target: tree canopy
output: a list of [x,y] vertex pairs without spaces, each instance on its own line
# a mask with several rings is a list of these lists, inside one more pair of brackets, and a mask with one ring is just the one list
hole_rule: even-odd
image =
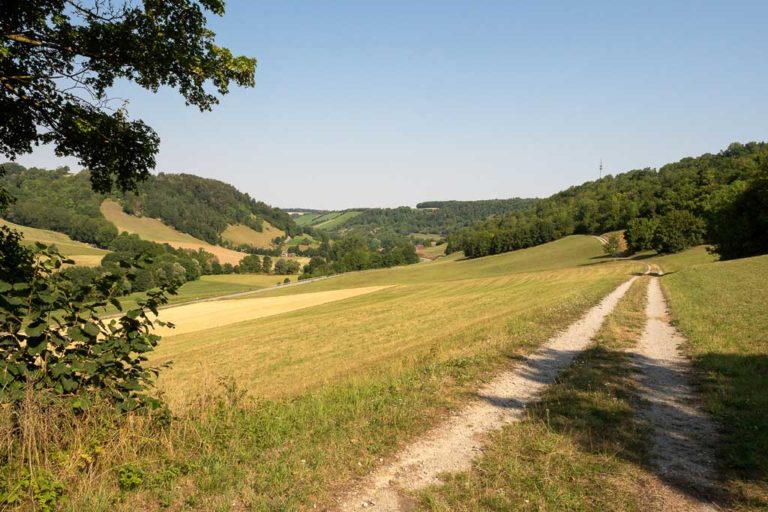
[[119,80],[127,80],[153,92],[166,85],[177,89],[187,103],[205,111],[218,102],[218,96],[228,93],[231,82],[239,86],[253,86],[256,61],[251,57],[237,56],[214,42],[215,35],[207,26],[206,13],[219,16],[224,14],[224,0],[144,0],[140,2],[109,2],[102,0],[4,0],[0,5],[0,133],[0,153],[12,159],[40,144],[52,144],[58,156],[74,156],[89,170],[91,183],[95,191],[108,192],[116,186],[123,190],[133,189],[154,167],[160,139],[153,129],[140,120],[131,119],[124,106],[110,99],[107,92]]

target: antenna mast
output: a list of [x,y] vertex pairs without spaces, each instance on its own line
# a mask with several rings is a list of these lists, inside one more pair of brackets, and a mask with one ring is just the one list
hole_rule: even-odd
[[603,161],[601,157],[600,161],[599,170],[599,175],[600,179],[602,178],[603,166]]

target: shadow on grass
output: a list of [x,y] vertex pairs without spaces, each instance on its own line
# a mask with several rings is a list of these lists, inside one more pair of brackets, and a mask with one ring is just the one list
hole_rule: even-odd
[[[572,439],[583,452],[618,457],[655,475],[669,486],[694,499],[726,505],[735,499],[725,489],[724,480],[734,478],[750,481],[765,481],[768,465],[768,399],[763,394],[758,405],[748,398],[768,386],[768,357],[746,357],[713,353],[695,361],[700,368],[728,375],[728,369],[741,368],[742,380],[732,383],[726,393],[734,402],[719,419],[727,425],[720,438],[712,432],[700,432],[690,427],[702,423],[695,410],[671,398],[679,396],[680,388],[655,384],[654,408],[672,424],[652,425],[642,420],[637,411],[650,406],[641,400],[635,374],[641,370],[664,383],[676,381],[667,374],[683,371],[658,365],[655,361],[622,351],[593,347],[578,355],[574,352],[549,350],[520,369],[526,381],[533,383],[552,383],[536,403],[526,404],[511,397],[497,396],[479,396],[496,407],[528,412],[528,421],[541,422],[543,427]],[[683,454],[671,465],[662,469],[651,451],[655,441],[658,447],[674,447],[676,454]],[[760,372],[765,376],[762,387],[750,391],[742,388]],[[722,391],[723,381],[719,378],[711,384]],[[716,451],[717,461],[700,454]],[[558,369],[567,368],[558,376]],[[760,407],[747,407],[751,403]]]

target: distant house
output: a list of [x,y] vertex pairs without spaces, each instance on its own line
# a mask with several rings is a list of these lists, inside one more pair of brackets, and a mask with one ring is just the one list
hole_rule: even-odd
[[418,244],[415,246],[415,250],[418,252],[420,252],[424,250],[424,245],[422,244]]

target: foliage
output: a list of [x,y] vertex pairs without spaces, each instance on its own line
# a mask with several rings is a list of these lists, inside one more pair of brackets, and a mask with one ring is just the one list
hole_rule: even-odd
[[240,261],[239,266],[241,273],[258,273],[262,271],[262,267],[261,258],[257,255],[247,255]]
[[604,245],[603,248],[604,253],[607,255],[615,257],[615,256],[619,255],[621,246],[620,237],[617,233],[611,233],[606,237],[607,241]]
[[180,0],[173,2],[156,1],[115,3],[94,0],[86,1],[4,2],[0,15],[0,112],[0,153],[12,158],[31,151],[34,145],[51,143],[58,156],[74,156],[91,171],[89,176],[94,190],[108,192],[115,186],[123,190],[134,188],[137,182],[147,178],[154,165],[159,143],[158,135],[140,120],[130,120],[124,107],[112,108],[107,93],[117,80],[127,79],[152,92],[165,85],[176,88],[189,104],[208,111],[218,100],[210,89],[221,95],[226,94],[231,83],[241,86],[254,86],[255,59],[235,55],[215,43],[215,34],[207,27],[206,12],[220,17],[225,12],[222,0]]
[[673,210],[661,217],[654,235],[653,241],[654,249],[660,253],[676,253],[699,244],[701,244],[705,230],[705,222],[688,211],[680,210]]
[[104,196],[93,192],[90,186],[90,173],[83,172],[72,175],[66,167],[53,170],[31,168],[27,169],[17,164],[4,164],[5,175],[0,180],[0,187],[6,190],[16,200],[8,208],[6,215],[10,221],[27,226],[65,233],[75,240],[106,247],[117,234],[117,229],[101,215],[99,208]]
[[484,256],[537,245],[571,234],[593,234],[625,229],[634,218],[655,219],[675,210],[686,211],[699,218],[710,218],[716,196],[736,181],[752,175],[757,165],[756,160],[761,156],[768,156],[768,144],[751,142],[743,145],[736,142],[716,155],[706,154],[696,158],[689,158],[664,166],[657,171],[650,169],[636,170],[573,187],[538,202],[526,209],[495,217],[449,236],[447,252],[463,251],[467,257]]
[[[0,330],[5,333],[0,344],[0,402],[19,402],[27,389],[50,391],[68,397],[83,397],[92,392],[99,393],[114,402],[120,409],[131,410],[143,405],[157,405],[145,392],[158,372],[155,368],[145,367],[146,354],[156,346],[160,336],[151,333],[153,325],[164,323],[151,320],[149,313],[157,314],[157,308],[167,302],[166,293],[175,293],[175,287],[171,282],[148,292],[147,297],[138,301],[138,306],[115,318],[107,320],[100,315],[109,303],[121,310],[117,297],[121,292],[123,276],[105,272],[88,285],[76,285],[56,274],[68,260],[63,259],[56,251],[39,244],[31,278],[14,282],[0,281]],[[120,265],[126,269],[125,279],[132,281],[136,276],[134,269],[142,267],[141,260]]]
[[243,224],[257,231],[262,231],[262,220],[266,221],[291,235],[302,232],[287,213],[255,200],[248,195],[239,191],[233,186],[220,181],[187,174],[169,174],[161,173],[156,176],[152,176],[139,186],[137,194],[126,194],[123,198],[123,204],[126,212],[160,219],[180,231],[215,244],[222,242],[221,235],[229,225]]
[[361,209],[359,215],[349,217],[341,224],[333,227],[357,234],[391,234],[405,236],[415,233],[434,233],[442,235],[464,228],[495,215],[523,209],[536,203],[535,199],[512,198],[474,201],[439,201],[419,203],[415,209],[409,207]]
[[763,159],[759,171],[750,180],[736,182],[718,198],[719,202],[714,208],[709,233],[710,239],[715,245],[714,249],[724,260],[768,253],[768,159]]
[[406,238],[368,239],[358,235],[350,235],[334,241],[332,245],[326,237],[318,249],[312,251],[314,255],[304,268],[302,279],[346,272],[389,267],[418,263],[419,258],[412,243]]
[[638,252],[646,250],[650,250],[654,248],[653,240],[659,223],[657,218],[637,218],[629,221],[624,235],[627,242],[628,249],[632,252]]
[[287,260],[280,258],[275,264],[274,269],[274,273],[280,275],[297,274],[301,270],[301,266],[299,262],[295,260]]

